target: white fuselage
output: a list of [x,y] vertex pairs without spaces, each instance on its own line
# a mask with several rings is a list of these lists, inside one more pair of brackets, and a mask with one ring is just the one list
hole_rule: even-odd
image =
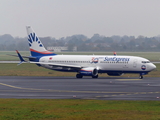
[[[54,56],[49,56],[41,57],[39,60],[39,62],[43,62],[59,64],[76,65],[78,65],[82,67],[83,68],[90,68],[88,67],[96,68],[98,71],[98,73],[118,72],[127,73],[142,73],[146,74],[156,68],[157,67],[146,59],[141,57],[127,56],[106,56],[88,55],[56,55]],[[78,72],[77,70],[67,67],[59,67],[53,66],[46,64],[42,64],[43,67],[55,70],[71,72]]]

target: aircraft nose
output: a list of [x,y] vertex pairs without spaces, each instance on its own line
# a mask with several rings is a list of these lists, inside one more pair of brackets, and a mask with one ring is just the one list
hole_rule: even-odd
[[152,71],[153,70],[156,69],[156,66],[153,64],[152,63],[150,67]]

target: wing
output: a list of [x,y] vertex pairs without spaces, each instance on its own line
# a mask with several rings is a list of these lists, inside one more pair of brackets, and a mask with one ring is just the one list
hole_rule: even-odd
[[71,68],[80,69],[84,67],[78,65],[74,65],[62,64],[53,63],[45,62],[30,62],[28,63],[40,64],[53,66],[58,67],[62,67]]

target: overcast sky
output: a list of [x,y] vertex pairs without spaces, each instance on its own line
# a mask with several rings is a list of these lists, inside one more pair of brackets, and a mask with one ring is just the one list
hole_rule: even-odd
[[137,36],[141,35],[149,37],[160,35],[160,0],[0,0],[0,35],[6,34],[10,34],[14,37],[26,37],[26,30],[25,25],[31,25],[38,35],[38,36],[43,37],[49,36],[53,37],[58,38],[69,36],[77,34],[83,34],[89,37],[93,36],[96,33],[106,36],[118,35],[122,36],[124,35],[133,36]]

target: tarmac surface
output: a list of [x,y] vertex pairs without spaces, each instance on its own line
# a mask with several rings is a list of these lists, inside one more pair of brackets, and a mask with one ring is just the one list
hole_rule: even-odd
[[144,78],[143,80],[135,78],[112,77],[93,79],[89,77],[85,77],[81,79],[77,79],[73,77],[31,77],[9,76],[0,76],[0,98],[19,98],[40,99],[89,99],[110,100],[160,100],[160,78]]

